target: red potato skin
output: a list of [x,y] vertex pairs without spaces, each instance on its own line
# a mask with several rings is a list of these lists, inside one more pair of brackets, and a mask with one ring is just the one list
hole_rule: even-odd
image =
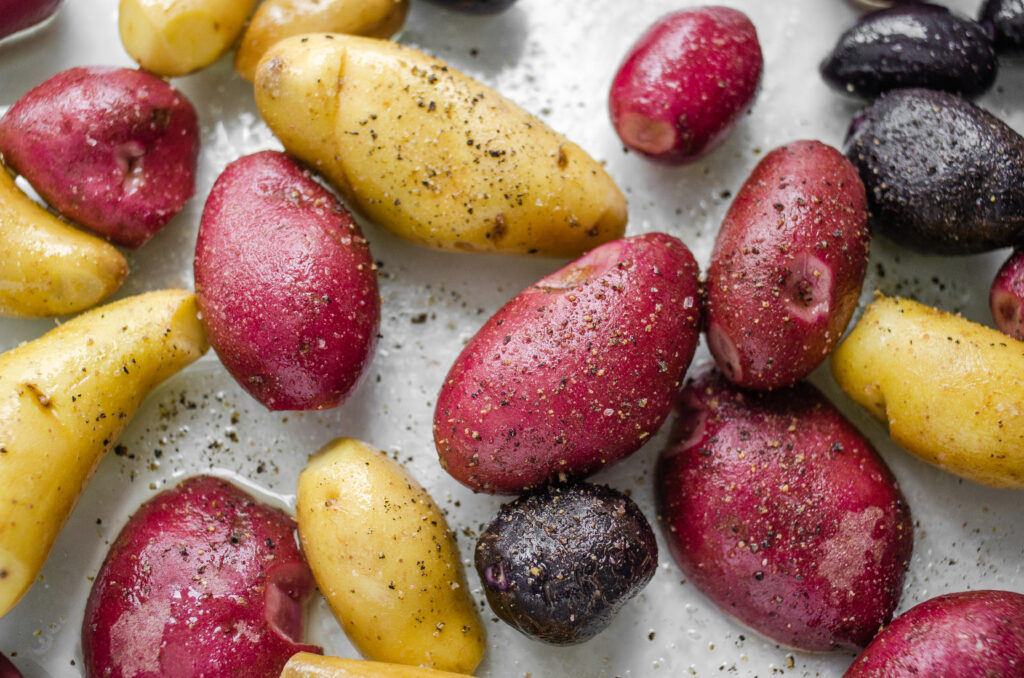
[[55,13],[63,0],[0,0],[0,39],[35,25],[45,20]]
[[196,114],[189,100],[163,80],[138,70],[107,67],[89,67],[64,70],[28,92],[0,120],[0,151],[6,164],[25,177],[33,187],[57,212],[115,243],[133,249],[140,247],[173,217],[193,194],[199,147],[199,128]]
[[610,90],[609,105],[612,122],[622,142],[629,148],[657,162],[676,165],[694,161],[711,151],[726,137],[741,115],[749,109],[755,97],[762,73],[763,59],[755,28],[746,15],[736,10],[723,7],[703,7],[674,12],[659,19],[634,45],[617,71]]
[[276,509],[257,503],[251,496],[223,480],[199,475],[155,496],[138,509],[115,540],[97,576],[88,600],[81,634],[87,678],[225,678],[244,675],[248,678],[276,678],[291,655],[300,652],[322,653],[318,647],[301,644],[303,606],[316,585],[297,545],[293,519]]
[[1018,340],[1024,340],[1024,316],[1021,311],[1024,304],[1024,250],[1017,249],[999,270],[991,286],[989,300],[990,308],[995,324],[1000,331]]
[[20,672],[5,655],[0,654],[0,678],[22,678],[22,674]]
[[815,369],[835,347],[856,308],[866,272],[870,239],[865,189],[854,167],[838,150],[816,141],[798,141],[772,151],[758,164],[733,201],[716,238],[706,279],[707,342],[716,362],[730,381],[747,388],[770,389],[792,385]]
[[656,498],[659,516],[671,553],[688,579],[726,613],[775,641],[809,651],[864,647],[891,618],[899,598],[912,549],[913,527],[909,509],[888,467],[864,438],[814,387],[804,382],[781,392],[743,392],[715,371],[702,374],[680,394],[674,444],[661,453],[656,470]]
[[441,464],[452,476],[475,491],[497,494],[517,494],[561,478],[582,477],[636,452],[664,422],[699,340],[700,308],[696,261],[684,244],[669,235],[654,233],[608,242],[523,291],[499,310],[469,342],[449,371],[438,397],[434,420],[434,437]]
[[984,590],[943,595],[920,604],[901,615],[878,635],[844,674],[844,678],[920,678],[926,676],[954,676],[958,678],[1011,678],[1024,676],[1024,595],[1006,591]]
[[380,320],[380,299],[372,256],[361,230],[338,200],[315,181],[292,159],[280,152],[267,151],[243,157],[229,165],[216,182],[203,210],[194,263],[196,295],[210,342],[228,371],[251,395],[271,410],[302,410],[330,408],[340,403],[356,388],[372,359]]

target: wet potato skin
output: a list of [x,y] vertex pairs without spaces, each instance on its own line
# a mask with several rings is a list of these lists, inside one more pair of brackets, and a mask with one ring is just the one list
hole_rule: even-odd
[[979,22],[990,28],[995,37],[996,49],[1002,54],[1020,54],[1024,49],[1024,0],[986,0],[981,9]]

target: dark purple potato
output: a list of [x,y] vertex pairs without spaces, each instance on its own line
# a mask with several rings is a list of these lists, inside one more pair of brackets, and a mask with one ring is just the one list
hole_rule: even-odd
[[917,678],[945,676],[959,678],[1019,678],[1024,675],[1024,595],[1006,591],[983,590],[950,594],[937,597],[913,607],[883,629],[846,672],[843,678]]
[[512,6],[516,0],[430,0],[435,4],[453,10],[466,13],[477,14],[493,14],[501,12]]
[[821,73],[827,83],[835,89],[869,99],[893,89],[916,87],[954,92],[973,98],[990,88],[996,77],[997,65],[994,45],[985,28],[971,20],[949,12],[946,8],[924,3],[912,3],[869,14],[841,36],[836,46],[820,67]]
[[0,654],[0,678],[22,678],[22,674],[20,672],[10,661],[6,656]]
[[1024,139],[1004,123],[982,109],[955,95],[921,89],[889,92],[859,113],[852,123],[846,143],[846,154],[858,170],[867,190],[872,227],[905,246],[924,252],[942,254],[970,254],[1016,245],[1024,239]]
[[63,0],[0,0],[0,39],[40,23],[54,14]]
[[982,8],[979,20],[993,34],[996,50],[1001,53],[1019,53],[1024,51],[1024,0],[987,0]]
[[1021,310],[1024,305],[1024,250],[1018,248],[999,270],[991,286],[989,301],[991,313],[998,329],[1013,338],[1024,341],[1024,315]]
[[526,635],[552,644],[567,645],[584,642],[604,630],[618,610],[645,587],[657,570],[657,544],[650,525],[634,501],[609,487],[579,483],[571,485],[549,486],[505,505],[477,542],[475,563],[489,603],[496,615]]
[[867,10],[876,10],[888,8],[897,5],[914,3],[914,0],[849,0],[851,4],[859,8]]

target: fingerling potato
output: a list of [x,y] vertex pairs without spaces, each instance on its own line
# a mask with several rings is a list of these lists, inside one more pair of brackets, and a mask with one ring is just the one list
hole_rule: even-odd
[[307,653],[299,653],[292,656],[285,666],[280,678],[472,678],[464,674],[458,674],[427,668],[346,658],[330,657]]

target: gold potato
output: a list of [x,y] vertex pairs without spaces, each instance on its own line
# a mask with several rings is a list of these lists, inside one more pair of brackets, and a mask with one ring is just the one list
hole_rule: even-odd
[[117,249],[103,240],[79,230],[62,221],[29,198],[19,189],[10,175],[0,167],[0,314],[19,317],[42,317],[75,313],[94,306],[116,290],[128,273],[127,261]]
[[853,399],[882,421],[887,421],[892,439],[919,457],[943,469],[988,486],[1024,489],[1024,344],[997,331],[907,299],[879,296],[867,309],[857,325],[831,356],[831,370],[840,387]]
[[291,657],[281,673],[280,678],[472,678],[464,674],[458,674],[426,668],[404,665],[325,656],[308,653],[299,653]]
[[144,70],[166,77],[174,77],[188,74],[210,65],[229,50],[238,37],[258,0],[119,0],[119,28],[122,42],[127,52]]
[[283,39],[267,52],[256,71],[255,94],[262,116],[287,150],[327,177],[350,202],[383,227],[418,244],[448,250],[572,257],[623,234],[627,218],[625,198],[601,166],[580,148],[496,92],[421,52],[385,41],[353,36],[314,34]]
[[35,580],[60,531],[105,451],[110,448],[145,396],[155,386],[201,356],[208,349],[193,294],[169,289],[135,296],[90,311],[54,329],[42,337],[0,355],[0,617],[10,611]]
[[244,34],[235,59],[235,69],[245,80],[253,81],[258,62],[265,52],[277,42],[287,37],[312,32],[331,32],[381,38],[388,38],[401,28],[408,10],[409,0],[265,0],[253,16]]
[[319,588],[353,645],[369,660],[427,667],[470,674],[480,662],[485,648],[484,630],[467,587],[456,544],[443,515],[426,491],[387,455],[357,440],[343,437],[329,444],[312,457],[298,480],[297,518],[300,541]]

